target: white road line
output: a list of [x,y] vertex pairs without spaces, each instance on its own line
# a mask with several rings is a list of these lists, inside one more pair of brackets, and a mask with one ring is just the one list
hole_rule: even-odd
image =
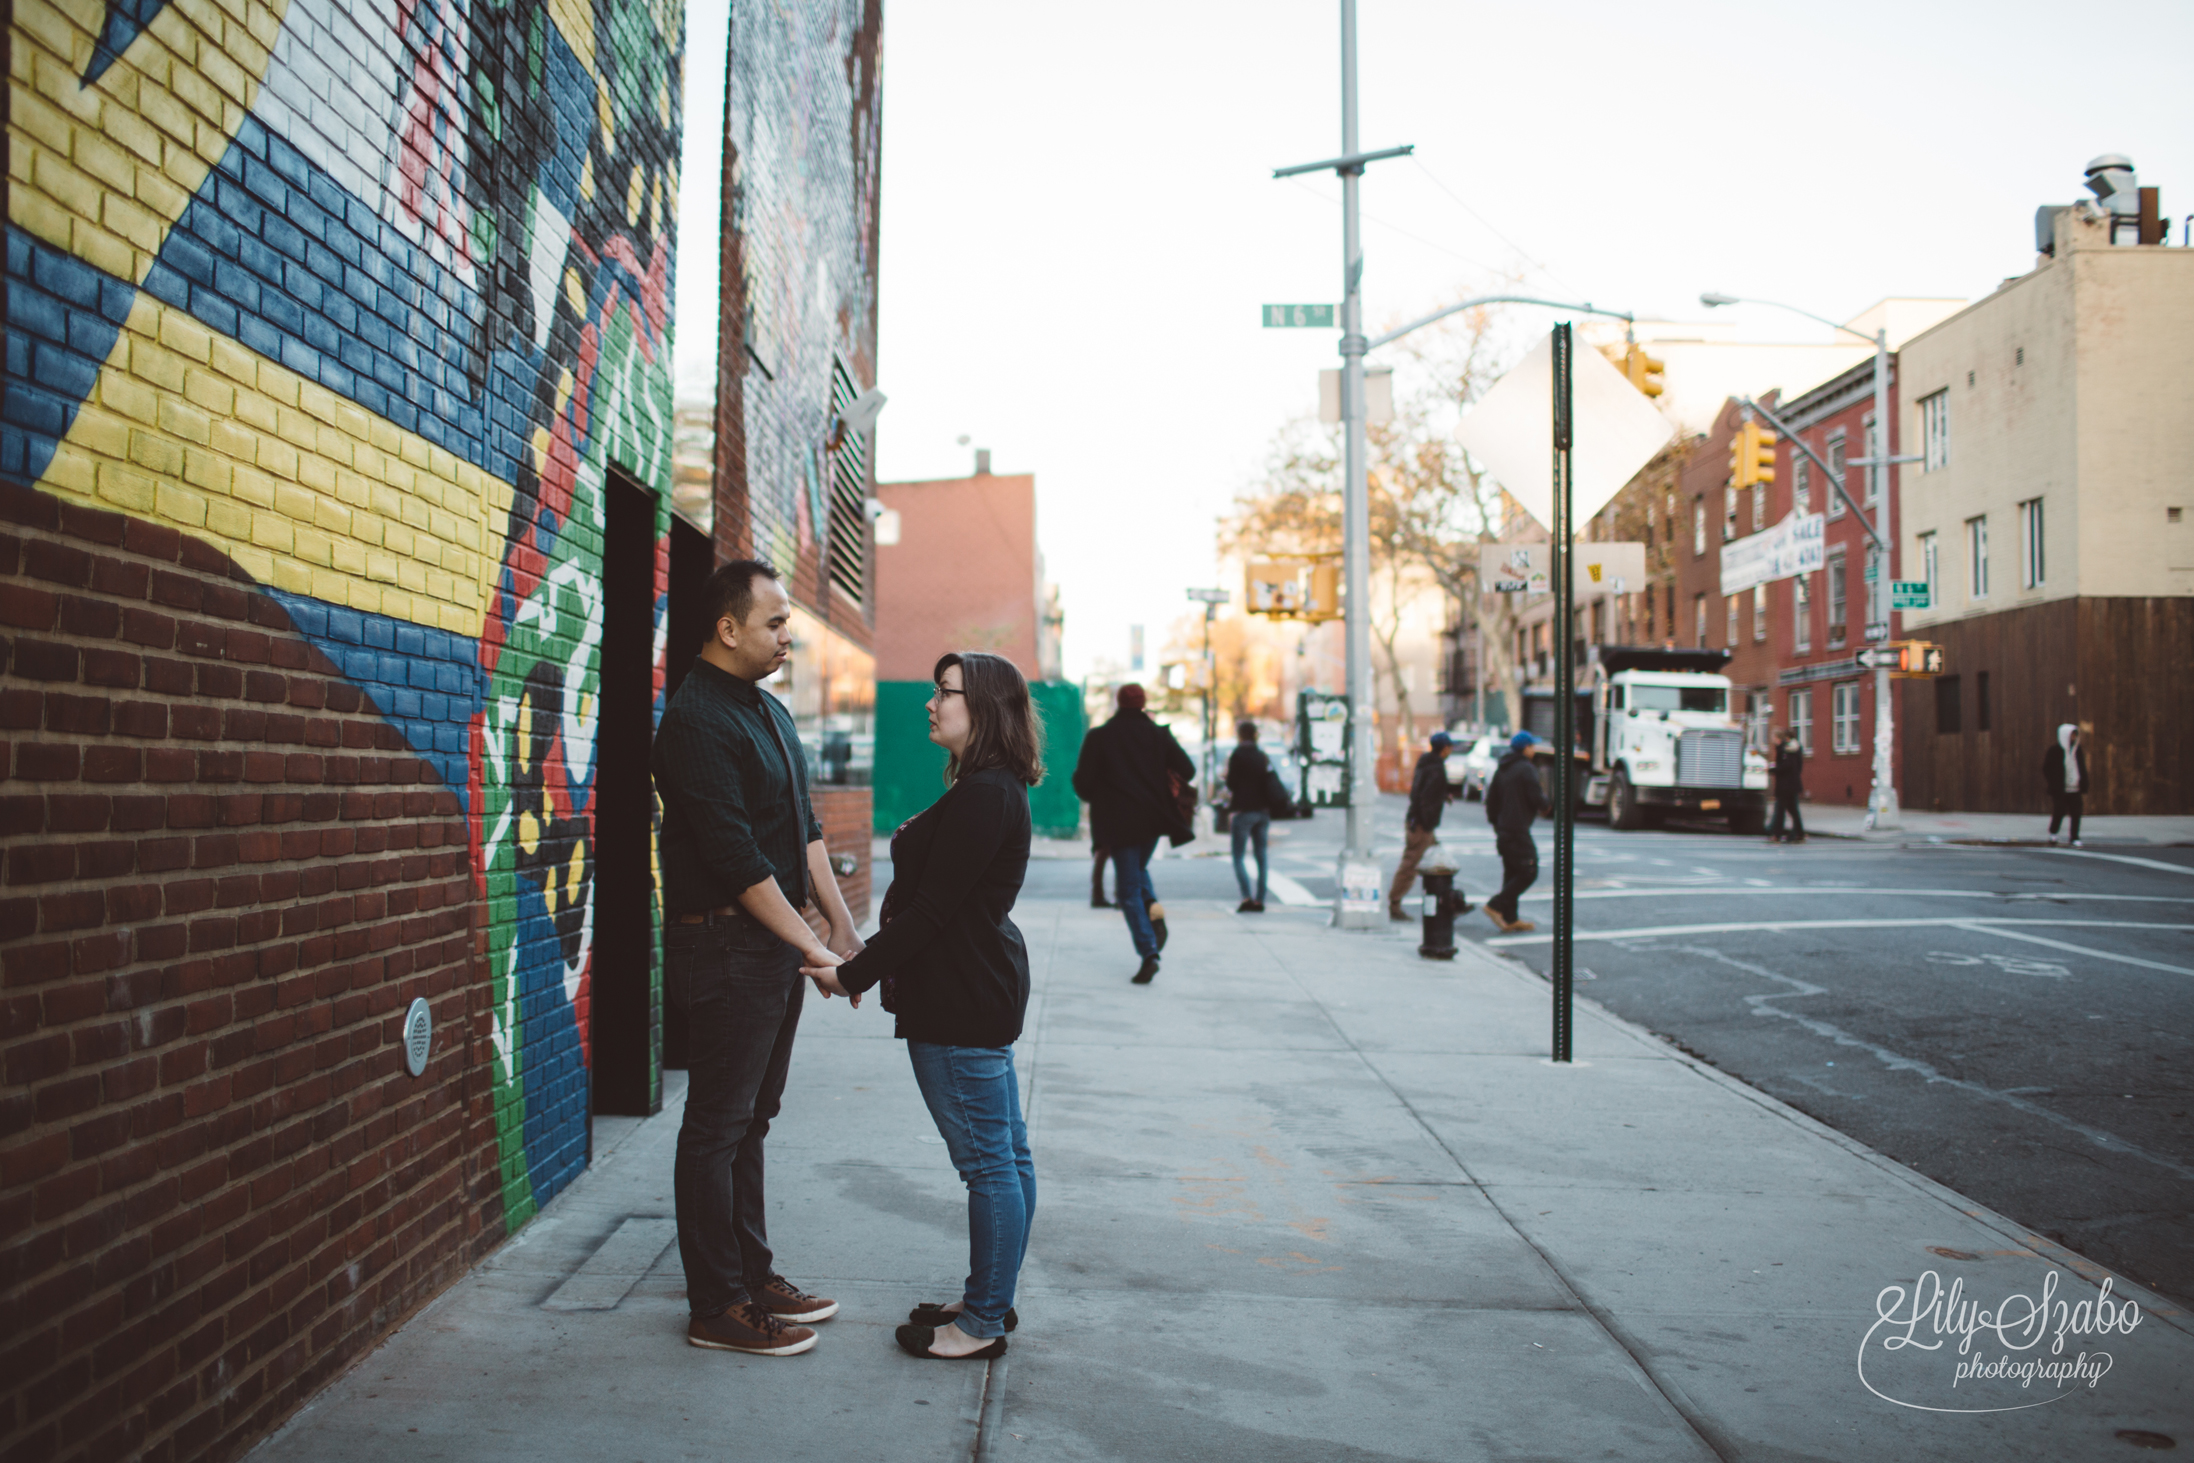
[[2108,854],[2089,850],[2047,846],[1966,844],[1921,844],[1912,847],[1964,852],[2028,852],[2104,860],[2184,875],[2194,876],[2194,867],[2132,856]]
[[[1678,888],[1656,886],[1651,888],[1611,890],[1579,890],[1575,896],[1578,900],[1693,897],[1737,895],[1830,895],[1840,897],[1856,895],[1926,898],[1968,898],[2009,901],[2092,900],[2194,904],[2194,897],[2072,892],[1896,889],[1849,886],[1784,886],[1763,888],[1746,886],[1711,888],[1689,886]],[[1525,902],[1553,900],[1552,891],[1533,891],[1521,897]]]
[[[1847,929],[1870,929],[2020,925],[2194,931],[2194,925],[2145,923],[2114,920],[2044,919],[1998,919],[1967,916],[1942,918],[1909,918],[1738,922],[1642,927],[1617,930],[1576,930],[1573,937],[1578,941],[1636,939],[1736,932]],[[1553,934],[1534,934],[1492,937],[1483,943],[1490,947],[1551,943]]]
[[2003,937],[2053,948],[2058,950],[2175,974],[2194,975],[2194,969],[2078,946],[2032,934],[1998,928],[1991,922],[1971,921],[1960,926],[1975,932],[1999,935]]
[[1268,869],[1266,881],[1268,892],[1276,894],[1283,905],[1311,907],[1321,905],[1326,902],[1313,895],[1297,880],[1276,870]]

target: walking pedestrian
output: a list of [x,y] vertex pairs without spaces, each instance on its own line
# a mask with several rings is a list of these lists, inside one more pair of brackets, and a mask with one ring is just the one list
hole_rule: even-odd
[[1538,816],[1551,814],[1552,806],[1533,761],[1533,750],[1548,745],[1529,731],[1517,731],[1488,785],[1483,799],[1487,820],[1496,829],[1496,849],[1503,867],[1503,884],[1498,894],[1483,903],[1490,920],[1505,934],[1534,931],[1535,923],[1518,919],[1518,898],[1537,880],[1538,856],[1530,828]]
[[1429,750],[1419,756],[1414,768],[1409,803],[1405,818],[1405,844],[1388,894],[1388,919],[1403,922],[1411,918],[1401,906],[1416,878],[1418,866],[1426,850],[1435,842],[1446,802],[1457,795],[1446,774],[1445,761],[1454,744],[1446,730],[1439,730],[1429,737]]
[[[1268,873],[1268,839],[1273,810],[1271,794],[1275,776],[1269,759],[1257,744],[1258,728],[1254,720],[1244,719],[1237,724],[1238,744],[1229,757],[1225,778],[1229,794],[1232,862],[1242,900],[1237,913],[1264,913]],[[1253,889],[1245,864],[1245,852],[1253,845],[1258,874]]]
[[929,708],[930,740],[948,751],[947,790],[934,805],[901,826],[891,841],[893,876],[873,942],[840,966],[804,969],[826,994],[859,995],[881,982],[883,1006],[896,1015],[896,1036],[905,1040],[918,1087],[968,1193],[969,1273],[957,1302],[918,1305],[895,1334],[902,1349],[928,1359],[984,1359],[1005,1353],[1004,1334],[1016,1327],[1015,1292],[1036,1204],[1036,1183],[1015,1070],[1013,1044],[1022,1032],[1030,987],[1025,943],[1009,915],[1026,875],[1032,837],[1028,789],[1042,779],[1041,733],[1024,676],[1010,661],[990,653],[965,651],[938,660]]
[[[663,810],[659,847],[664,905],[665,987],[688,1023],[689,1085],[673,1168],[676,1220],[690,1312],[687,1340],[697,1347],[776,1357],[807,1351],[818,1339],[809,1325],[836,1314],[837,1302],[807,1293],[778,1273],[766,1234],[764,1140],[780,1107],[805,989],[800,969],[833,967],[863,947],[829,865],[822,827],[812,811],[799,735],[786,707],[757,684],[783,665],[791,647],[791,600],[771,565],[736,559],[717,568],[704,590],[712,617],[709,638],[660,720],[650,762]],[[801,913],[812,899],[830,925],[827,941],[818,939]]]
[[2051,845],[2057,844],[2060,827],[2069,816],[2069,846],[2083,847],[2080,835],[2085,795],[2089,782],[2084,740],[2081,730],[2076,724],[2066,723],[2058,726],[2056,742],[2045,754],[2042,770],[2046,788],[2051,798],[2052,814],[2047,836]]
[[1131,682],[1117,690],[1115,716],[1086,735],[1072,782],[1077,795],[1089,803],[1093,840],[1113,853],[1115,895],[1141,963],[1132,983],[1149,984],[1156,974],[1166,935],[1163,912],[1148,867],[1161,835],[1177,846],[1194,837],[1175,790],[1193,783],[1195,766],[1168,730],[1147,716],[1145,689]]
[[1804,759],[1803,749],[1795,728],[1786,728],[1780,733],[1772,771],[1774,805],[1768,832],[1768,842],[1785,842],[1784,829],[1786,814],[1793,829],[1789,843],[1805,842],[1805,833],[1798,803],[1803,791],[1802,778]]

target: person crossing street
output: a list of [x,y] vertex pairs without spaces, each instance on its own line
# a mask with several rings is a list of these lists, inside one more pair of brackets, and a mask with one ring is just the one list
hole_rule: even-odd
[[1530,827],[1539,816],[1552,814],[1552,806],[1533,761],[1533,749],[1548,745],[1529,731],[1517,731],[1488,786],[1483,800],[1487,819],[1496,829],[1496,847],[1503,867],[1503,883],[1499,893],[1483,903],[1488,917],[1504,934],[1534,931],[1535,924],[1518,918],[1518,898],[1537,880],[1538,858]]
[[1388,918],[1399,922],[1411,919],[1401,905],[1416,879],[1418,867],[1426,850],[1435,842],[1446,802],[1457,795],[1446,774],[1445,762],[1454,744],[1446,730],[1439,730],[1429,737],[1429,750],[1419,756],[1414,769],[1405,826],[1405,843],[1388,895]]

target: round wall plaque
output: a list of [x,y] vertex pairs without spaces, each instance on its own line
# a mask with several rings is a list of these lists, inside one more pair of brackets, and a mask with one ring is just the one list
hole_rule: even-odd
[[428,1002],[422,998],[415,998],[408,1009],[404,1021],[404,1041],[406,1064],[411,1077],[420,1077],[424,1072],[431,1049],[432,1039],[432,1016]]

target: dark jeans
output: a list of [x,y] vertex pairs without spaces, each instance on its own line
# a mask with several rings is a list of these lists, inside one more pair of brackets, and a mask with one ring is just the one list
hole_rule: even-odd
[[1782,838],[1786,813],[1793,828],[1793,836],[1801,840],[1806,836],[1798,805],[1799,797],[1796,791],[1786,793],[1779,790],[1775,793],[1772,818],[1768,830],[1768,837],[1773,838]]
[[2070,822],[2070,838],[2074,841],[2079,841],[2081,822],[2084,812],[2084,791],[2052,793],[2053,810],[2049,830],[2051,836],[2056,835],[2064,819],[2069,816]]
[[749,1299],[774,1274],[764,1209],[764,1139],[780,1106],[805,990],[796,951],[757,923],[742,919],[710,925],[664,925],[666,994],[686,1015],[690,1085],[677,1142],[674,1177],[678,1238],[692,1314],[708,1317]]
[[1113,848],[1115,899],[1123,910],[1137,954],[1144,958],[1154,958],[1158,952],[1155,932],[1148,914],[1148,905],[1157,901],[1157,895],[1147,868],[1158,844],[1154,838],[1142,844]]
[[1535,843],[1529,833],[1497,835],[1496,847],[1503,867],[1503,883],[1499,893],[1484,902],[1486,907],[1497,911],[1510,923],[1518,920],[1518,899],[1537,879],[1539,866]]
[[960,1328],[978,1338],[1003,1337],[1005,1312],[1012,1306],[1036,1203],[1036,1186],[1011,1047],[988,1048],[945,1045],[908,1040],[907,1047],[917,1082],[950,1157],[969,1192],[970,1271],[964,1286]]
[[[1233,866],[1243,899],[1263,903],[1267,891],[1268,858],[1267,845],[1271,816],[1267,811],[1236,811],[1231,818],[1231,841]],[[1253,843],[1257,870],[1254,896],[1244,860],[1245,846]]]

